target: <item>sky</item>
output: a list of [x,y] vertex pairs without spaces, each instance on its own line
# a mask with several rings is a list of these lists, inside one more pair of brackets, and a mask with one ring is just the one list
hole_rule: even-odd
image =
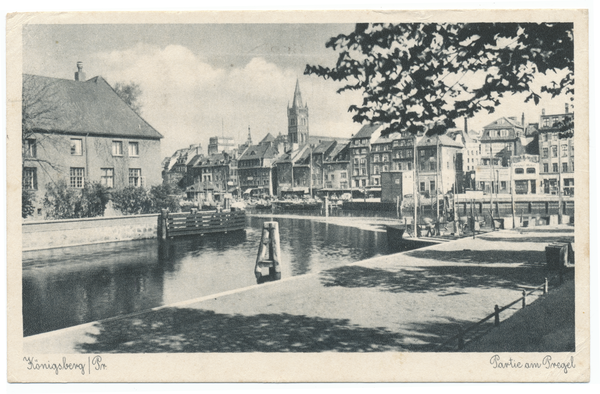
[[[353,122],[347,107],[361,102],[361,95],[356,92],[335,93],[341,84],[315,76],[302,75],[307,64],[333,67],[338,53],[324,46],[330,37],[351,32],[354,26],[346,24],[128,24],[98,24],[94,25],[27,25],[23,31],[23,72],[59,78],[73,79],[77,61],[82,61],[88,79],[100,75],[113,86],[117,82],[135,82],[141,86],[142,117],[165,137],[161,143],[162,156],[169,156],[177,149],[201,142],[206,153],[209,137],[222,135],[235,138],[236,143],[244,143],[249,127],[255,144],[268,133],[275,135],[287,133],[287,107],[293,97],[296,80],[300,83],[303,100],[308,103],[310,134],[349,137],[360,129],[361,125]],[[515,116],[520,120],[523,112],[527,122],[538,122],[542,107],[549,113],[560,113],[564,111],[565,98],[545,99],[537,106],[523,103],[524,96],[508,96],[493,114],[481,113],[469,120],[469,129],[478,130],[502,116]]]

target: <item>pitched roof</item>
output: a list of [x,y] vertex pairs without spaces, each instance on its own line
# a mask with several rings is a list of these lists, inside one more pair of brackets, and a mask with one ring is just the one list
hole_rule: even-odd
[[357,134],[352,137],[351,138],[351,139],[364,138],[370,138],[374,132],[378,130],[381,126],[380,124],[367,124],[362,127]]
[[326,152],[333,144],[337,144],[337,142],[332,140],[333,141],[323,141],[316,146],[313,150],[313,154],[320,154]]
[[425,136],[418,142],[417,146],[421,147],[428,146],[437,146],[439,140],[439,145],[442,146],[454,147],[459,148],[463,148],[463,145],[455,141],[451,138],[445,135],[435,135],[433,136]]
[[515,120],[506,117],[502,117],[483,127],[483,129],[497,128],[501,128],[505,127],[510,126],[523,129],[524,126]]
[[271,142],[275,141],[275,138],[270,134],[272,133],[268,133],[260,142],[259,144],[268,143],[266,142]]
[[125,103],[102,77],[98,76],[84,82],[23,74],[23,103],[31,102],[29,108],[33,113],[42,109],[46,111],[45,116],[31,117],[28,127],[33,130],[104,136],[158,139],[164,137],[151,126]]
[[277,155],[277,151],[267,144],[251,145],[243,154],[238,161],[257,159],[264,158],[275,158]]

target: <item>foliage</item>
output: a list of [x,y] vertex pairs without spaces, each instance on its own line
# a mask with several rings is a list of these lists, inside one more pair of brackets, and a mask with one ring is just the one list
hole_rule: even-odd
[[116,190],[112,193],[114,208],[119,210],[126,215],[152,213],[153,204],[151,196],[145,188],[130,186],[122,189]]
[[67,219],[81,217],[77,214],[80,212],[80,194],[78,190],[68,187],[65,180],[61,180],[56,183],[50,183],[46,185],[46,193],[44,197],[44,208],[47,218],[54,219]]
[[[526,93],[525,102],[539,102],[541,93],[547,93],[554,97],[561,94],[574,95],[574,64],[573,23],[460,23],[454,24],[416,23],[412,24],[357,24],[352,33],[331,38],[325,46],[340,52],[335,68],[307,65],[305,73],[346,83],[337,93],[348,90],[363,92],[363,104],[350,106],[349,111],[354,113],[353,120],[360,123],[368,122],[385,124],[382,135],[401,130],[415,133],[427,129],[429,134],[441,133],[449,127],[455,127],[454,120],[460,117],[470,117],[484,109],[492,113],[504,94]],[[537,89],[533,81],[538,73],[546,74],[555,73],[555,80]]]
[[87,183],[81,192],[81,204],[80,202],[81,210],[80,217],[90,217],[103,216],[107,204],[110,199],[110,194],[107,187],[99,183]]
[[136,113],[141,114],[141,103],[138,101],[142,93],[140,86],[137,83],[131,82],[127,84],[123,82],[117,82],[114,87],[115,91],[123,101],[129,105]]
[[159,212],[163,209],[167,209],[171,212],[177,212],[179,209],[179,203],[176,194],[178,194],[178,189],[173,188],[169,185],[159,185],[155,186],[151,186],[150,193],[152,199],[154,212]]
[[36,197],[35,196],[35,191],[23,188],[22,189],[22,218],[26,218],[34,214],[35,210],[35,205],[34,205]]
[[98,183],[94,183],[86,184],[83,189],[77,189],[69,187],[66,181],[62,180],[56,183],[49,183],[46,187],[46,193],[44,199],[44,206],[47,218],[55,219],[87,218],[92,217],[103,216],[106,205],[109,200],[108,188]]

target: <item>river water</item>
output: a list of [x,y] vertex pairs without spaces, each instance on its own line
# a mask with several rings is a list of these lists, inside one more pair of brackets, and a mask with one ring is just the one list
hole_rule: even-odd
[[253,271],[263,222],[273,220],[279,222],[282,258],[282,278],[314,272],[389,253],[386,233],[304,219],[248,217],[246,230],[242,232],[174,240],[169,258],[160,258],[157,239],[102,244],[27,252],[23,253],[23,313],[24,335],[27,336],[170,304],[256,284]]

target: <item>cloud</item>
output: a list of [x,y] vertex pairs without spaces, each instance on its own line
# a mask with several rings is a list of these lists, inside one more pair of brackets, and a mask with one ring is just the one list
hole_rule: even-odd
[[[300,79],[301,88],[304,100],[309,102],[311,129],[318,134],[331,134],[331,130],[348,129],[352,124],[351,117],[347,114],[348,98],[335,94],[336,86],[330,82],[313,77],[298,75],[296,70],[285,69],[260,57],[254,57],[246,64],[238,67],[218,68],[210,64],[184,46],[178,45],[169,45],[163,48],[151,45],[139,44],[126,50],[98,53],[93,60],[109,83],[132,81],[138,83],[142,90],[142,114],[147,121],[166,137],[162,141],[163,155],[170,155],[174,150],[187,145],[200,142],[206,150],[209,137],[224,134],[236,138],[238,143],[245,141],[248,127],[252,129],[253,140],[258,141],[269,132],[273,134],[287,133],[287,105],[293,96],[296,78]],[[356,131],[349,130],[347,136]],[[339,125],[346,122],[348,126]]]

